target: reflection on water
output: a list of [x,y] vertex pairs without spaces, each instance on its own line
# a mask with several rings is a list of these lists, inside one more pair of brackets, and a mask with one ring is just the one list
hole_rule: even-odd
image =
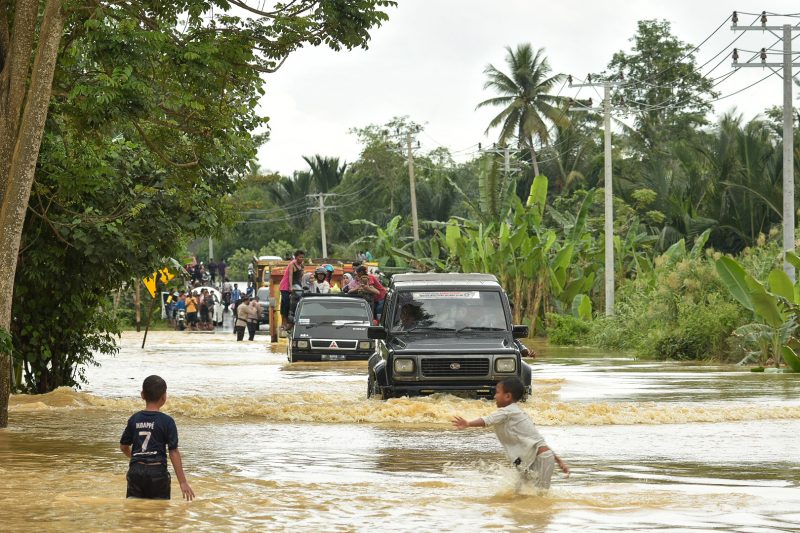
[[[148,350],[138,350],[137,336],[126,337],[121,354],[90,370],[87,391],[59,390],[41,397],[12,397],[11,427],[0,432],[0,509],[9,510],[0,529],[115,530],[158,527],[209,530],[309,529],[315,531],[381,529],[402,530],[637,530],[658,528],[680,530],[795,530],[800,522],[800,463],[795,436],[800,432],[800,381],[792,375],[756,375],[725,367],[699,369],[677,364],[637,362],[626,358],[607,359],[593,354],[569,361],[564,354],[535,361],[535,397],[524,406],[541,425],[548,442],[570,462],[574,472],[568,480],[557,474],[551,491],[542,495],[525,487],[516,492],[516,478],[491,430],[454,431],[447,422],[454,413],[475,417],[493,410],[491,402],[440,395],[420,399],[366,400],[365,363],[287,364],[283,350],[259,343],[236,343],[230,335],[198,335],[158,332],[148,339]],[[192,502],[124,501],[126,463],[116,445],[126,418],[142,405],[136,399],[141,381],[148,373],[160,373],[170,385],[166,410],[177,418],[186,469],[199,500]]]

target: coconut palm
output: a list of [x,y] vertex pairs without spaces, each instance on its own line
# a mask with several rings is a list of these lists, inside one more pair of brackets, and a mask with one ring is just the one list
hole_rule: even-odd
[[314,155],[313,157],[303,156],[303,158],[309,165],[311,175],[320,193],[326,193],[330,191],[339,184],[344,176],[347,167],[347,163],[339,163],[339,157],[325,157],[318,155]]
[[492,119],[485,133],[500,125],[499,144],[504,145],[516,135],[520,147],[525,146],[529,149],[535,176],[540,174],[537,155],[534,140],[546,145],[549,140],[548,122],[563,125],[568,122],[564,113],[556,105],[565,98],[549,94],[555,85],[563,79],[563,74],[549,76],[551,69],[542,48],[535,51],[529,43],[517,45],[516,51],[506,46],[507,53],[506,62],[510,70],[509,75],[489,64],[484,71],[488,78],[484,85],[484,89],[492,89],[500,95],[483,101],[476,108],[491,106],[502,107],[502,111]]

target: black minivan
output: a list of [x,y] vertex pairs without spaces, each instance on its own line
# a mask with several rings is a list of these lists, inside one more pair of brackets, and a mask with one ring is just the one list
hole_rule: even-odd
[[304,296],[298,304],[295,314],[295,323],[290,336],[287,355],[290,362],[303,361],[325,361],[366,360],[374,353],[375,341],[368,338],[368,328],[373,324],[373,315],[370,303],[359,297],[332,295],[310,294]]

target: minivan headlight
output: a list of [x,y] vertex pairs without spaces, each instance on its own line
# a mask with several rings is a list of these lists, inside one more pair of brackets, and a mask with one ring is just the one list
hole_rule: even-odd
[[358,346],[360,350],[368,350],[372,348],[372,341],[360,341]]
[[400,373],[409,373],[413,372],[415,368],[415,364],[413,359],[405,358],[399,358],[394,360],[394,368],[395,372]]
[[516,371],[516,358],[498,358],[495,362],[495,371],[499,373],[511,373]]

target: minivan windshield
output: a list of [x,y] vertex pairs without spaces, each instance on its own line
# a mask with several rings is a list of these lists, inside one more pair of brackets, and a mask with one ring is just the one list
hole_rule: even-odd
[[371,322],[371,315],[369,309],[369,304],[364,300],[359,298],[330,300],[325,298],[311,298],[303,300],[301,308],[298,313],[298,324],[316,324],[324,322],[331,323],[344,321],[353,322]]
[[403,291],[398,294],[395,312],[393,318],[392,331],[508,331],[508,325],[501,299],[501,294],[497,291],[463,290],[445,290],[441,291]]

